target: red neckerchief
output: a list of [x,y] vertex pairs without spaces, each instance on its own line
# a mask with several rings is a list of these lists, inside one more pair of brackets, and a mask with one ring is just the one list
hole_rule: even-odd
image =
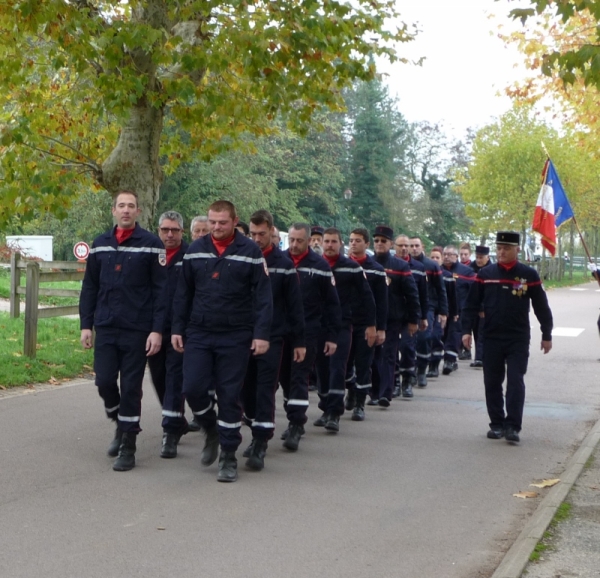
[[331,258],[325,255],[323,255],[323,257],[327,262],[332,269],[336,263],[338,260],[340,255],[338,254]]
[[220,257],[229,245],[233,243],[235,236],[235,231],[232,236],[226,239],[222,240],[216,240],[211,234],[211,239],[214,245],[219,257]]
[[518,260],[515,260],[508,263],[498,263],[499,266],[505,270],[508,271],[512,268],[517,264]]
[[305,258],[308,254],[309,252],[308,248],[306,251],[299,255],[292,255],[290,252],[290,257],[292,260],[295,268],[296,267],[297,268],[301,260]]
[[168,265],[169,265],[172,259],[179,250],[180,246],[175,247],[170,249],[166,249],[167,266]]
[[264,259],[265,258],[273,251],[273,246],[271,243],[266,249],[262,251]]
[[363,265],[367,259],[368,255],[364,255],[363,257],[359,258],[353,255],[350,255],[350,258],[361,265]]
[[409,255],[405,257],[400,257],[400,259],[405,260],[407,262],[411,261],[410,260],[410,255]]
[[468,266],[471,262],[471,260],[462,261],[461,259],[461,264],[462,264],[466,266]]
[[115,234],[117,241],[119,245],[129,238],[130,238],[134,231],[135,229],[135,225],[133,228],[125,229],[121,228],[117,226]]

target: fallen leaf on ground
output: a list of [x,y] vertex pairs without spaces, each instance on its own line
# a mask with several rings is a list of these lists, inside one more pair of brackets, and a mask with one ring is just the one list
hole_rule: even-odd
[[21,357],[22,355],[21,353],[17,352],[13,352],[13,354],[12,355],[16,357]]
[[157,527],[157,530],[166,530],[166,528],[164,527]]
[[523,491],[513,494],[514,497],[523,498],[521,499],[533,498],[538,497],[539,494],[537,492],[529,491]]
[[529,484],[531,485],[529,486],[540,488],[552,487],[553,486],[560,482],[560,479],[543,479],[542,482]]
[[55,379],[52,375],[49,380],[48,380],[50,384],[56,385],[60,383],[59,382],[56,378]]
[[15,342],[19,340],[16,338],[6,338],[7,341]]
[[94,369],[90,366],[85,364],[83,366],[84,369],[92,370]]
[[8,388],[4,387],[6,386],[0,385],[0,389],[2,390],[6,390]]
[[42,345],[38,343],[37,345],[36,343],[36,350],[38,350],[42,349]]
[[600,487],[596,486],[589,486],[590,489],[595,490],[600,490]]

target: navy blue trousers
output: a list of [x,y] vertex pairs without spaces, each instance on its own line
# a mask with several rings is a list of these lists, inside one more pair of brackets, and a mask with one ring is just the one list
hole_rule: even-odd
[[444,330],[440,322],[437,318],[437,315],[434,315],[434,321],[431,334],[431,354],[430,361],[434,362],[438,362],[443,359],[444,351]]
[[375,348],[371,397],[374,399],[385,398],[391,401],[393,392],[395,367],[398,354],[398,346],[399,342],[398,337],[402,331],[402,324],[398,322],[388,322],[388,326],[386,332],[386,338],[383,344]]
[[352,342],[352,326],[344,326],[339,332],[337,338],[337,349],[333,355],[327,357],[323,352],[326,340],[324,336],[319,339],[316,360],[316,365],[318,380],[319,409],[325,413],[337,416],[342,416],[345,410],[344,403],[346,369]]
[[416,356],[417,334],[409,335],[408,326],[404,325],[401,332],[399,345],[400,359],[398,367],[400,375],[414,376],[416,373],[416,364],[417,360]]
[[147,358],[145,350],[148,332],[127,330],[110,327],[97,327],[95,340],[94,359],[95,382],[100,396],[103,400],[107,417],[117,421],[119,430],[126,432],[141,432],[140,422],[142,393],[142,385]]
[[279,381],[283,391],[284,401],[284,407],[289,423],[296,425],[304,425],[307,420],[306,414],[309,404],[309,378],[314,365],[317,353],[317,346],[318,338],[314,336],[306,336],[305,340],[306,346],[306,356],[302,363],[293,362],[293,348],[289,339],[284,339]]
[[473,335],[475,343],[475,360],[483,361],[484,342],[483,335],[484,328],[485,318],[479,316],[473,329]]
[[429,309],[427,317],[428,325],[427,329],[423,331],[419,331],[417,334],[416,353],[416,363],[418,372],[423,373],[426,371],[428,364],[431,359],[433,329],[436,316],[433,309]]
[[[522,419],[525,396],[525,389],[524,376],[527,370],[529,351],[529,340],[497,339],[486,338],[483,362],[484,381],[487,407],[491,427],[500,427],[511,426],[520,432],[522,425]],[[506,388],[506,401],[503,394],[503,383],[505,375],[507,379]]]
[[247,369],[242,392],[242,400],[245,421],[251,426],[253,438],[263,441],[272,439],[275,426],[274,420],[275,412],[275,393],[277,389],[279,372],[281,362],[283,346],[283,339],[270,342],[269,350],[265,354],[258,356],[250,356]]
[[369,347],[365,337],[366,326],[361,326],[353,329],[351,347],[346,370],[346,387],[350,390],[355,391],[357,401],[364,402],[368,391],[372,385],[372,366],[374,355],[374,347]]
[[162,425],[164,432],[176,434],[186,430],[187,422],[184,416],[183,373],[183,354],[175,351],[171,343],[171,334],[163,334],[162,346],[158,353],[148,358],[148,365],[154,386],[162,406]]
[[455,321],[449,317],[445,328],[444,339],[444,360],[450,362],[456,362],[458,359],[458,354],[462,346],[462,330],[460,316],[457,321]]
[[[252,331],[248,330],[225,332],[213,332],[198,330],[190,333],[185,342],[183,358],[183,392],[198,422],[204,429],[218,425],[219,439],[222,450],[228,452],[235,452],[241,442],[242,407],[240,401],[240,397],[248,363],[252,338]],[[216,392],[218,407],[218,417],[214,408],[214,396]]]

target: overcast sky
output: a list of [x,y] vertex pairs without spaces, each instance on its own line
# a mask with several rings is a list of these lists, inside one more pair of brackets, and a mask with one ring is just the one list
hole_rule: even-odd
[[[512,81],[523,76],[524,72],[513,66],[520,60],[516,49],[505,47],[497,35],[499,22],[513,28],[521,26],[508,18],[508,11],[516,6],[516,2],[485,0],[396,0],[405,22],[417,22],[422,31],[415,41],[399,46],[399,54],[412,59],[422,56],[427,58],[421,67],[385,62],[379,62],[379,70],[388,74],[385,81],[389,85],[392,95],[399,97],[399,108],[409,121],[425,120],[443,123],[447,131],[462,137],[467,127],[482,127],[509,109],[511,104],[507,96],[497,96]],[[496,15],[495,19],[489,19],[490,14]]]

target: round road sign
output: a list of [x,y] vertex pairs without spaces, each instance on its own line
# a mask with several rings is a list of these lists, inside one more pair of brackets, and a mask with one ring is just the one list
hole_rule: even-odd
[[88,257],[90,252],[90,248],[88,244],[84,242],[77,242],[73,248],[73,253],[75,257],[79,260],[84,260]]

